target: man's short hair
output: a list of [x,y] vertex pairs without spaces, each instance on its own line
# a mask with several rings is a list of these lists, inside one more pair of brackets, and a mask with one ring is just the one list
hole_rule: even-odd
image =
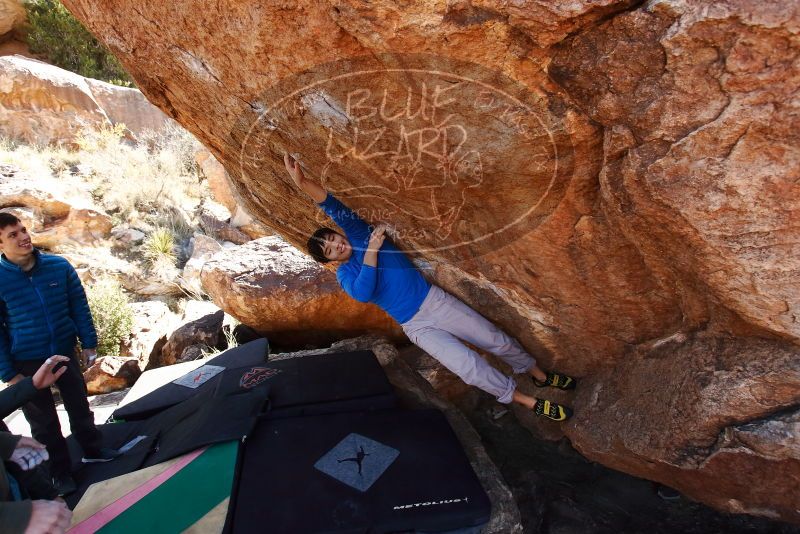
[[0,212],[0,230],[1,230],[9,226],[15,225],[21,222],[19,218],[12,214],[7,212]]
[[324,244],[328,236],[332,234],[338,233],[328,227],[322,227],[315,231],[309,239],[307,243],[307,250],[314,259],[321,263],[327,263],[331,261],[324,255]]

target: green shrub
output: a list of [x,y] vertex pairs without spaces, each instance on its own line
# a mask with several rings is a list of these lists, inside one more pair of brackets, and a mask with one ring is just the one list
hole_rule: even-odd
[[120,63],[63,5],[59,0],[25,0],[24,4],[27,10],[30,27],[26,39],[32,52],[46,57],[48,61],[60,67],[87,77],[98,79],[108,82],[129,87],[133,85],[132,80]]
[[174,264],[176,259],[174,251],[175,245],[175,239],[172,231],[166,228],[156,228],[145,240],[143,246],[143,250],[145,258],[152,265],[162,262]]
[[99,356],[119,356],[122,343],[126,341],[130,335],[132,330],[134,319],[133,313],[129,305],[128,299],[118,282],[109,278],[104,278],[96,282],[87,289],[87,297],[94,321],[98,337],[98,344],[97,351]]

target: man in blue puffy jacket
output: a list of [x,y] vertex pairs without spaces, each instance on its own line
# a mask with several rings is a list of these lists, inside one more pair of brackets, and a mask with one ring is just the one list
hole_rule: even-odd
[[[56,383],[68,414],[72,431],[83,449],[85,462],[112,460],[116,452],[101,447],[101,436],[94,423],[94,418],[88,404],[86,388],[75,353],[78,338],[89,366],[96,357],[97,337],[85,293],[75,270],[63,257],[42,253],[34,248],[27,230],[17,217],[7,213],[0,213],[0,304],[0,377],[3,381],[14,384],[35,373],[45,360],[55,355],[70,355],[66,370]],[[31,427],[33,437],[46,446],[50,457],[50,469],[54,484],[62,495],[75,490],[66,441],[62,434],[53,398],[49,388],[44,388],[22,409]]]

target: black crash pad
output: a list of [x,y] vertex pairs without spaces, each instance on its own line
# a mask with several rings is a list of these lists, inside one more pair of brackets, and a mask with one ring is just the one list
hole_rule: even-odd
[[98,426],[103,436],[103,446],[117,449],[142,436],[132,448],[114,460],[103,463],[80,464],[81,450],[72,436],[68,440],[74,462],[74,476],[79,490],[68,496],[67,503],[74,506],[91,484],[160,463],[207,445],[240,439],[249,434],[265,407],[269,386],[263,385],[241,392],[218,395],[216,390],[206,390],[145,420],[120,423],[112,423]]
[[293,416],[396,408],[397,400],[394,391],[376,357],[371,351],[356,351],[352,352],[334,353],[271,361],[254,366],[246,366],[224,371],[217,390],[227,394],[263,383],[269,385],[269,417],[275,418]]
[[440,532],[479,526],[489,521],[490,502],[444,415],[435,410],[385,410],[381,411],[261,420],[245,442],[233,513],[229,518],[229,526],[234,533],[289,532]]
[[[221,372],[195,389],[170,382],[156,389],[131,403],[121,406],[113,412],[112,419],[118,421],[129,421],[145,419],[169,407],[173,406],[198,394],[204,390],[215,390],[222,376]],[[211,365],[227,368],[236,368],[244,366],[254,366],[266,362],[268,355],[269,347],[266,339],[262,338],[227,350],[215,357],[208,360],[204,365]]]

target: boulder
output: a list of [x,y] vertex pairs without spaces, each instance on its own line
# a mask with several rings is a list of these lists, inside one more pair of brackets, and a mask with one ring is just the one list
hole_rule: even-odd
[[184,348],[180,356],[177,361],[177,363],[184,363],[189,361],[193,361],[204,357],[207,352],[211,352],[207,346],[202,344],[195,344]]
[[220,252],[204,265],[201,276],[203,288],[217,305],[244,324],[267,336],[271,343],[297,345],[329,343],[333,340],[367,332],[379,332],[387,334],[394,339],[405,339],[399,327],[388,315],[374,305],[357,302],[346,295],[337,282],[335,275],[277,236],[258,239],[238,247]]
[[21,27],[27,20],[27,15],[24,7],[19,0],[0,0],[0,37]]
[[172,312],[164,302],[158,301],[149,301],[129,304],[134,314],[134,324],[131,335],[129,346],[125,352],[138,360],[140,369],[144,370],[156,367],[161,358],[161,353],[169,335],[180,325],[180,316]]
[[191,250],[190,257],[184,266],[181,278],[181,284],[184,289],[192,294],[202,294],[203,292],[200,275],[203,265],[215,254],[224,248],[214,239],[201,233],[195,233],[190,244]]
[[218,240],[223,241],[228,241],[238,245],[244,244],[252,239],[249,236],[229,223],[230,218],[226,211],[223,215],[219,209],[214,209],[208,202],[205,208],[201,210],[198,216],[199,223],[204,232]]
[[219,342],[225,313],[221,310],[216,311],[184,323],[172,333],[162,350],[160,358],[156,361],[151,360],[148,369],[166,365],[172,365],[188,355],[183,353],[190,347],[199,345],[214,348]]
[[111,218],[96,207],[86,193],[75,189],[69,189],[58,181],[49,176],[32,177],[12,165],[0,165],[0,208],[14,214],[24,222],[30,231],[33,244],[38,247],[49,249],[69,244],[81,246],[93,245],[109,236],[112,228]]
[[[689,498],[704,500],[717,507],[778,518],[777,514],[764,511],[789,508],[795,501],[798,478],[793,475],[793,465],[800,460],[800,412],[795,401],[800,385],[800,352],[768,339],[736,339],[729,336],[698,334],[671,338],[653,347],[632,350],[627,360],[613,369],[604,370],[581,381],[574,403],[582,407],[566,427],[567,434],[581,452],[589,451],[604,464],[621,470],[641,472],[648,478],[676,485]],[[744,472],[756,465],[764,477],[745,477],[731,474]],[[716,487],[715,493],[709,494],[708,485]]]
[[[627,0],[528,2],[405,2],[345,0],[263,7],[254,17],[252,5],[236,0],[214,2],[215,32],[206,32],[209,0],[190,0],[179,13],[166,3],[65,0],[67,7],[119,56],[146,96],[199,137],[228,172],[245,209],[297,247],[319,226],[333,224],[288,180],[281,158],[286,151],[297,155],[308,176],[322,183],[370,222],[390,221],[396,245],[411,252],[429,277],[517,337],[545,366],[574,374],[616,406],[635,406],[645,383],[662,403],[644,405],[654,447],[629,442],[606,449],[607,428],[583,423],[564,426],[572,442],[586,456],[659,481],[725,510],[760,514],[800,523],[800,495],[781,485],[747,494],[736,488],[768,488],[773,479],[800,480],[800,464],[774,429],[792,428],[783,411],[800,404],[800,392],[789,375],[773,376],[800,347],[800,254],[799,121],[797,93],[800,13],[793,4],[750,0],[634,2]],[[750,362],[750,349],[769,339],[770,349],[759,348],[763,367],[744,365],[718,393],[775,388],[774,395],[760,397],[758,411],[742,405],[730,420],[699,410],[691,424],[674,429],[667,406],[678,406],[686,378],[681,369],[704,363],[702,350],[658,353],[667,361],[654,384],[649,350],[668,339],[723,339],[705,345],[714,359]],[[750,451],[727,449],[703,462],[688,443],[714,444],[722,432],[752,443]],[[603,401],[579,390],[573,407],[593,420],[604,417]],[[620,424],[644,429],[636,414],[620,413]],[[670,444],[687,444],[686,454],[674,454]],[[631,383],[625,388],[614,385],[622,372]],[[721,462],[736,468],[736,485]]]
[[98,395],[120,390],[132,386],[141,374],[137,359],[108,356],[98,358],[94,364],[82,374],[87,385],[88,395]]
[[83,128],[106,126],[122,123],[136,136],[147,130],[161,131],[169,120],[160,110],[148,102],[138,89],[121,87],[97,80],[90,79],[43,62],[18,55],[0,57],[0,136],[28,143],[41,145],[65,143],[73,144]]
[[122,226],[118,226],[111,229],[111,236],[120,243],[128,246],[133,245],[140,244],[146,237],[145,233],[137,229]]
[[227,172],[219,161],[205,148],[201,148],[195,154],[195,160],[207,180],[213,200],[228,209],[230,225],[247,235],[253,240],[273,234],[270,230],[256,220],[242,207],[237,194],[234,190]]
[[468,420],[453,404],[439,396],[433,388],[399,356],[396,348],[387,339],[375,336],[362,336],[357,338],[342,340],[325,349],[306,350],[288,353],[274,353],[270,355],[270,361],[330,353],[363,350],[371,350],[379,360],[389,380],[396,391],[404,407],[412,409],[437,409],[443,412],[462,445],[473,469],[481,482],[491,502],[492,511],[489,523],[480,531],[484,533],[517,534],[523,532],[519,510],[512,494],[497,467],[485,451],[480,437]]

